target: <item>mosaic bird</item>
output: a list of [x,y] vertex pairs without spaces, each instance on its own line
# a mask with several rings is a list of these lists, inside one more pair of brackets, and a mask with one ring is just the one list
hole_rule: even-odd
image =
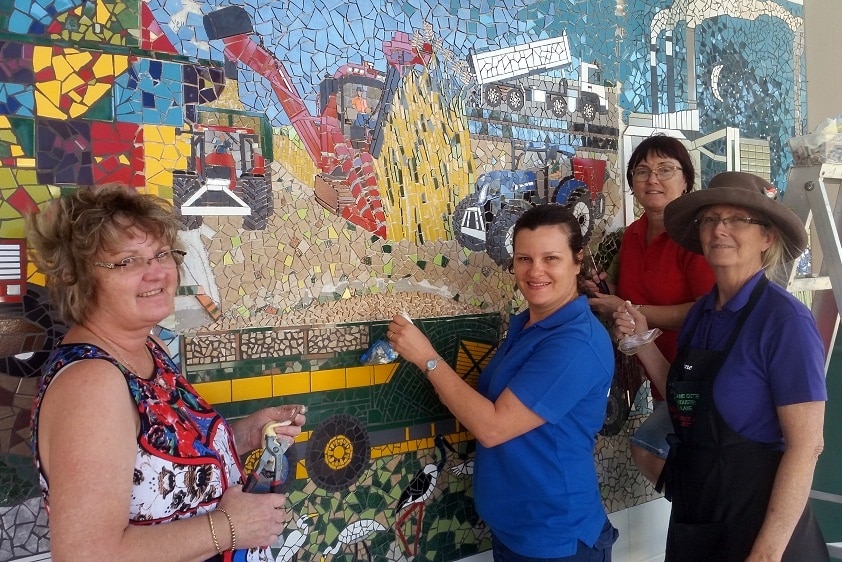
[[395,509],[396,513],[408,507],[398,518],[395,524],[396,533],[400,538],[407,552],[411,551],[402,529],[404,524],[414,512],[418,511],[415,533],[415,539],[411,554],[416,555],[421,532],[421,525],[423,518],[426,500],[431,496],[436,486],[438,477],[444,467],[446,461],[445,438],[440,434],[435,437],[434,441],[439,451],[440,457],[438,463],[426,465],[418,471],[404,490],[399,498],[398,503]]
[[307,513],[300,516],[296,521],[296,525],[297,529],[292,530],[286,537],[280,537],[273,547],[280,549],[276,558],[276,562],[288,562],[293,559],[306,540],[310,528],[309,520],[316,516],[316,513]]
[[371,552],[365,541],[371,534],[385,530],[387,528],[377,521],[372,519],[362,519],[349,524],[339,534],[334,544],[324,549],[321,560],[324,562],[329,554],[332,556],[338,553],[342,548],[353,545],[354,547],[354,559],[358,561],[360,544],[365,551],[367,560],[371,562]]

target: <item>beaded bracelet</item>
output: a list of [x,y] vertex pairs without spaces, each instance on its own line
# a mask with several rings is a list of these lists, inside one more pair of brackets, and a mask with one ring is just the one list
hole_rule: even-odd
[[222,551],[219,546],[217,536],[215,532],[212,516],[210,511],[206,513],[209,524],[214,546],[217,552],[221,557]]
[[231,518],[229,514],[224,509],[217,507],[216,510],[222,512],[225,516],[227,520],[230,529],[231,539],[232,544],[230,549],[232,552],[236,550],[236,535],[234,526]]

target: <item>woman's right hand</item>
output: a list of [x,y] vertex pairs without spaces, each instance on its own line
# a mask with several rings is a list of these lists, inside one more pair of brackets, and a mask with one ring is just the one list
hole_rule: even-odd
[[[231,518],[236,534],[236,545],[238,549],[272,546],[284,531],[286,522],[291,519],[289,511],[285,507],[287,498],[287,494],[271,493],[256,494],[243,492],[241,484],[227,488],[217,507],[225,510]],[[214,526],[220,547],[224,550],[231,547],[230,531],[227,520],[222,513],[213,513]]]
[[399,314],[394,316],[388,327],[387,338],[395,351],[401,355],[404,359],[416,365],[423,371],[426,361],[438,355],[428,339],[406,316]]
[[[615,295],[607,294],[596,292],[593,297],[589,298],[588,302],[591,309],[597,316],[606,321],[613,321],[614,318],[613,313],[623,306],[624,300]],[[593,283],[587,281],[585,283]]]

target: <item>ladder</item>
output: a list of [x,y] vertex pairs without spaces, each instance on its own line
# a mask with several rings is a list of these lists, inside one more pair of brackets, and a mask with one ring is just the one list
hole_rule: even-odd
[[[805,276],[798,275],[796,264],[790,264],[782,284],[792,293],[806,292],[812,295],[811,308],[824,341],[827,358],[826,372],[839,324],[839,312],[842,308],[842,251],[837,226],[842,220],[842,163],[792,167],[789,173],[788,184],[782,202],[796,213],[802,221],[809,234],[812,269],[812,274]],[[779,272],[773,277],[781,281]]]
[[[795,263],[785,274],[785,285],[788,291],[795,293],[804,292],[812,296],[811,309],[825,345],[826,353],[825,373],[828,368],[840,321],[839,312],[842,308],[842,252],[837,225],[842,224],[842,163],[826,163],[821,165],[793,167],[789,172],[788,183],[782,202],[793,210],[804,223],[809,235],[813,274],[799,276]],[[813,490],[809,496],[815,500],[842,504],[842,495]],[[827,544],[831,559],[842,559],[842,543],[837,542]]]

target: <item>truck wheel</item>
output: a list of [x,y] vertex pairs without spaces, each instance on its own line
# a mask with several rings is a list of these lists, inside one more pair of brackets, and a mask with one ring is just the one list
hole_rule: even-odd
[[252,214],[243,216],[243,226],[244,230],[265,230],[267,226],[269,217],[273,214],[273,199],[271,189],[271,180],[262,176],[255,176],[251,177],[244,177],[238,182],[241,186],[243,199],[250,209]]
[[596,105],[593,100],[583,100],[581,107],[581,114],[584,121],[589,122],[593,121],[595,118],[597,113],[597,109]]
[[329,492],[344,490],[357,481],[369,464],[370,456],[370,442],[368,432],[358,419],[348,414],[339,414],[327,418],[316,427],[309,441],[306,453],[306,467],[309,478],[320,487]]
[[493,220],[488,229],[488,236],[486,246],[486,251],[491,258],[500,266],[508,266],[511,262],[513,254],[513,231],[515,223],[520,216],[525,212],[525,209],[513,206],[505,206]]
[[483,251],[486,247],[486,232],[484,216],[484,210],[478,203],[478,198],[477,194],[471,194],[460,201],[457,205],[454,211],[452,222],[454,237],[459,244],[473,251]]
[[568,108],[567,101],[563,96],[554,96],[551,100],[551,104],[550,108],[553,114],[557,117],[564,117],[567,112]]
[[512,111],[519,111],[524,107],[525,103],[525,96],[523,91],[519,88],[512,88],[509,92],[507,98],[507,103]]
[[500,88],[496,85],[486,86],[485,93],[485,98],[488,105],[492,107],[498,107],[501,103],[503,98],[503,94]]
[[573,191],[568,198],[565,205],[574,215],[579,222],[585,243],[589,240],[593,230],[593,216],[591,205],[590,196],[587,189],[580,188]]
[[198,177],[191,175],[179,175],[173,174],[173,204],[175,212],[184,229],[182,230],[190,230],[198,228],[202,225],[203,216],[199,215],[182,215],[181,210],[184,203],[195,193],[201,188],[201,183]]

